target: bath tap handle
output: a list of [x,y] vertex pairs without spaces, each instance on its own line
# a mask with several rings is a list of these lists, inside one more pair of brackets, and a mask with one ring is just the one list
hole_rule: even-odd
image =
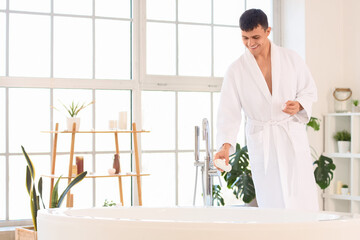
[[199,143],[199,134],[200,130],[199,126],[195,126],[195,161],[199,161],[200,150]]
[[202,126],[203,132],[202,130],[203,136],[203,140],[207,140],[207,138],[209,130],[209,128],[208,121],[205,117],[202,122]]

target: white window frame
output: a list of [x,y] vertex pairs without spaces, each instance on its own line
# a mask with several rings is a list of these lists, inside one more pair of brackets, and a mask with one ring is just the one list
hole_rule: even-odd
[[[222,78],[216,77],[167,76],[159,75],[146,75],[146,0],[132,0],[133,13],[132,20],[133,25],[132,32],[132,79],[126,80],[86,79],[53,78],[17,77],[9,77],[9,14],[6,14],[7,24],[6,29],[6,77],[0,77],[0,87],[5,87],[6,97],[6,130],[5,134],[6,142],[10,139],[8,130],[9,122],[8,116],[9,112],[9,88],[17,87],[28,88],[49,88],[52,94],[53,88],[89,89],[93,89],[93,92],[98,89],[131,90],[132,94],[132,121],[136,123],[139,129],[142,129],[141,117],[141,91],[145,90],[166,91],[194,91],[217,92],[221,91]],[[32,224],[32,220],[9,220],[9,144],[7,144],[5,154],[0,154],[6,158],[6,217],[6,221],[0,221],[0,227],[7,226],[14,226]],[[273,0],[274,43],[281,45],[281,31],[280,26],[281,0]],[[54,20],[53,16],[65,14],[54,14],[53,7],[55,3],[51,0],[51,13],[40,13],[51,16],[51,34],[53,37],[53,28]],[[132,184],[132,198],[135,204],[137,201],[137,189],[135,184]],[[7,0],[7,9],[0,12],[9,13],[26,13],[23,11],[9,11],[9,0]],[[141,135],[139,141],[140,157],[141,162]],[[53,39],[51,39],[51,54],[53,51]],[[178,152],[183,152],[175,150],[177,166]],[[50,76],[53,76],[53,64],[51,64],[51,72]],[[205,24],[213,27],[222,25]],[[179,184],[176,175],[176,189]],[[95,19],[93,10],[92,21],[96,20]],[[170,152],[168,151],[155,151],[158,152]],[[177,92],[176,94],[176,106],[177,104]],[[176,129],[176,137],[179,136]],[[95,4],[95,0],[93,0],[93,7]],[[214,98],[211,93],[211,100]],[[176,150],[177,148],[177,138],[176,140]],[[178,198],[176,194],[176,203]],[[178,1],[176,0],[176,7]]]

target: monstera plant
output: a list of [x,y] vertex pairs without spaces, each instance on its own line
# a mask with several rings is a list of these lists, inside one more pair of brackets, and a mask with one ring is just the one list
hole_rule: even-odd
[[249,167],[249,157],[248,153],[247,146],[241,148],[239,144],[236,144],[236,152],[230,156],[229,163],[232,167],[231,172],[222,172],[222,175],[227,183],[227,187],[233,190],[233,194],[235,195],[237,199],[242,199],[246,203],[250,203],[255,197],[255,190],[253,181],[251,171]]
[[314,165],[318,165],[317,166],[314,171],[315,178],[316,182],[320,188],[324,190],[325,189],[329,186],[331,181],[333,178],[333,171],[334,171],[336,167],[332,159],[323,155],[319,155],[321,156],[314,162]]
[[[312,156],[315,160],[313,164],[317,166],[316,167],[314,171],[315,180],[319,187],[323,190],[324,190],[329,186],[331,181],[333,178],[333,171],[334,171],[336,167],[332,159],[323,155],[318,155],[313,147],[311,147],[312,152]],[[319,131],[320,127],[320,121],[318,118],[312,117],[307,125],[307,126],[313,128],[315,132],[316,131]]]

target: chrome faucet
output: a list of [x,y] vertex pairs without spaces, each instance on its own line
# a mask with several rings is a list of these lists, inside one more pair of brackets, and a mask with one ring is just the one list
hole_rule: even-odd
[[194,164],[196,167],[195,186],[193,203],[195,206],[196,195],[197,177],[198,167],[201,167],[202,176],[202,180],[203,200],[205,206],[212,206],[213,204],[212,188],[213,184],[213,176],[219,176],[218,170],[214,167],[212,159],[212,154],[210,144],[210,133],[208,120],[205,117],[202,122],[202,126],[203,130],[202,129],[203,140],[205,141],[206,149],[206,153],[204,161],[199,161],[199,127],[195,125],[195,162]]

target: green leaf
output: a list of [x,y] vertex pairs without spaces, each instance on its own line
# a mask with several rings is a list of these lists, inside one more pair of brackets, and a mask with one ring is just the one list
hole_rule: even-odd
[[60,207],[67,193],[71,188],[84,179],[87,174],[87,171],[83,172],[78,175],[72,180],[64,191],[61,195],[58,202],[56,207]]
[[312,116],[307,124],[307,126],[311,127],[315,130],[313,131],[318,131],[320,128],[320,120],[317,118],[313,117]]
[[221,206],[220,205],[224,206],[225,204],[223,197],[221,195],[221,186],[219,185],[213,185],[212,189],[213,191],[212,190],[213,196],[213,205],[215,205],[215,202],[217,206]]
[[333,178],[333,172],[336,168],[335,164],[334,164],[332,159],[323,155],[321,155],[318,160],[314,161],[314,165],[318,165],[317,166],[314,171],[314,174],[316,182],[321,189],[325,189],[329,186],[331,181]]
[[30,195],[31,193],[32,181],[31,174],[29,168],[29,166],[26,166],[26,185],[27,191],[29,195],[30,196],[32,195]]
[[255,197],[255,191],[254,184],[252,178],[249,162],[249,158],[247,146],[241,148],[239,144],[236,144],[236,151],[232,156],[231,154],[230,163],[232,166],[232,171],[225,173],[223,171],[222,175],[227,183],[227,187],[233,190],[233,194],[239,199],[240,198],[246,203],[251,202]]
[[37,231],[37,210],[38,212],[37,197],[35,188],[34,184],[31,191],[31,194],[30,201],[31,207],[30,205],[31,209],[32,218],[34,226],[34,230]]
[[57,180],[54,186],[53,190],[51,194],[52,194],[51,200],[51,204],[50,208],[56,208],[58,204],[58,188],[59,182],[61,178],[61,175]]
[[21,146],[22,150],[23,153],[26,159],[27,163],[29,167],[31,177],[34,182],[35,180],[35,171],[34,166],[28,155],[25,150],[23,146]]
[[41,176],[38,182],[38,189],[39,193],[43,206],[44,210],[46,208],[44,203],[43,200],[42,191],[43,187],[42,189],[43,183],[42,178]]

